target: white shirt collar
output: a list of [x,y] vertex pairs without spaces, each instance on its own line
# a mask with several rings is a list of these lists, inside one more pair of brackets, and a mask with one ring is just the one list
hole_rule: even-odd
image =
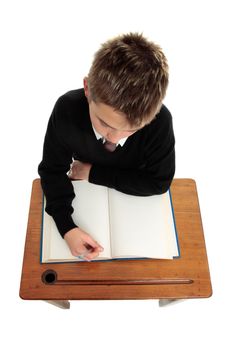
[[[97,140],[102,139],[103,139],[103,144],[105,141],[105,140],[102,135],[99,134],[95,129],[93,125],[92,126],[93,130],[97,139]],[[116,145],[119,146],[117,145],[123,146],[126,141],[128,138],[129,137],[125,137],[125,138],[120,139]]]

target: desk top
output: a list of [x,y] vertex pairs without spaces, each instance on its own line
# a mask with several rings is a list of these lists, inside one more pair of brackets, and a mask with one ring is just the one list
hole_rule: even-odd
[[[171,191],[179,243],[181,257],[173,260],[160,260],[156,259],[140,260],[127,260],[100,262],[84,262],[57,264],[40,264],[40,244],[42,209],[42,191],[39,178],[33,181],[23,263],[20,290],[20,298],[28,300],[63,300],[96,299],[165,299],[203,298],[212,296],[212,291],[205,242],[195,181],[191,179],[174,179],[171,186]],[[48,273],[47,278],[42,278]],[[52,275],[48,271],[52,269]]]

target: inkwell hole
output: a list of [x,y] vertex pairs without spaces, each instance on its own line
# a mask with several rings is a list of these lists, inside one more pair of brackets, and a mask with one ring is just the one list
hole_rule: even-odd
[[56,282],[57,277],[57,273],[53,270],[47,270],[45,271],[44,271],[42,275],[42,279],[43,283],[48,284],[52,284]]

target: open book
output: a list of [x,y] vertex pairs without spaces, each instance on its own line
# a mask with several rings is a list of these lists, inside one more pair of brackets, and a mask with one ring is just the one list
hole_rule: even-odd
[[[147,197],[142,197],[127,195],[113,189],[98,185],[92,184],[86,181],[72,181],[74,189],[76,195],[72,203],[75,212],[72,215],[74,222],[83,230],[91,235],[105,249],[95,260],[101,260],[119,258],[145,258],[172,259],[179,256],[179,249],[177,237],[170,193],[169,191],[161,195],[155,195]],[[56,262],[81,261],[72,255],[65,240],[60,235],[53,219],[45,211],[45,196],[44,198],[42,228],[41,263]]]

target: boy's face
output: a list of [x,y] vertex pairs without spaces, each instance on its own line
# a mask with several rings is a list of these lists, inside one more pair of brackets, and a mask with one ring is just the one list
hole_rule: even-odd
[[118,143],[120,139],[128,137],[135,133],[135,132],[141,128],[134,128],[129,125],[127,120],[125,116],[117,112],[111,107],[105,104],[101,103],[96,103],[93,101],[89,101],[89,109],[90,117],[92,124],[97,132],[101,135],[107,140],[113,143]]
[[[101,135],[108,141],[114,143],[118,143],[122,139],[130,136],[143,127],[144,125],[140,127],[136,128],[132,127],[128,122],[126,116],[116,111],[110,106],[103,103],[96,103],[92,100],[89,100],[89,111],[90,117],[92,124],[97,132]],[[86,97],[89,98],[87,87],[84,79],[84,88]]]

